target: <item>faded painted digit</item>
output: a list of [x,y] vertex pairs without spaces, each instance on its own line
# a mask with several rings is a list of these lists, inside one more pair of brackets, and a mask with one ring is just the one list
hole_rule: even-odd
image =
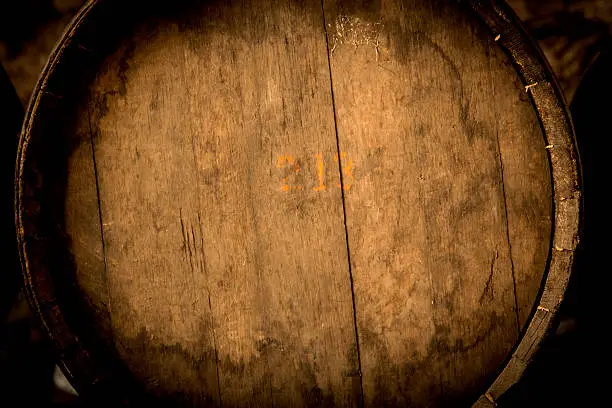
[[315,187],[312,189],[317,192],[326,190],[325,181],[325,171],[322,153],[318,153],[314,156],[317,160],[317,170],[318,180],[319,184]]
[[340,152],[340,156],[336,155],[335,160],[336,163],[340,162],[341,166],[342,176],[342,183],[339,182],[337,184],[338,187],[342,188],[342,184],[344,185],[344,191],[348,191],[354,183],[354,177],[352,172],[353,166],[353,159],[348,157],[348,154],[345,152]]
[[[287,182],[292,175],[298,175],[301,170],[300,160],[289,154],[284,155],[279,155],[275,166],[279,169],[283,169],[292,165],[293,172],[284,173],[285,176],[281,179],[281,190],[285,192],[298,190],[299,191],[303,190],[303,185],[293,184]],[[353,159],[345,152],[341,152],[339,157],[337,153],[333,160],[337,165],[340,161],[342,174],[342,182],[335,183],[340,189],[344,184],[344,191],[350,190],[355,180],[353,173]],[[312,188],[316,192],[325,191],[327,188],[325,182],[325,162],[323,158],[323,154],[320,152],[314,155],[316,162],[317,185]]]
[[[279,155],[277,160],[276,167],[282,169],[288,166],[293,166],[294,174],[299,174],[301,170],[300,164],[299,160],[295,160],[294,156],[290,155]],[[304,188],[299,185],[288,184],[288,179],[292,173],[290,173],[281,179],[281,190],[285,192],[297,190],[301,190]]]

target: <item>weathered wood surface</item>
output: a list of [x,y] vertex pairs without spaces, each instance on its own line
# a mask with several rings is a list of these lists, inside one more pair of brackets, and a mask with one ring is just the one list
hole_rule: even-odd
[[[340,189],[319,190],[308,184],[317,180],[317,161],[334,157],[336,148],[325,43],[318,2],[306,2],[299,9],[282,2],[270,8],[249,4],[232,7],[213,7],[196,24],[209,30],[180,32],[173,24],[160,23],[154,35],[141,30],[111,57],[92,86],[90,122],[92,126],[114,337],[127,364],[142,378],[155,377],[155,388],[170,391],[185,389],[188,399],[199,400],[201,393],[214,404],[242,405],[253,399],[265,405],[298,405],[324,402],[347,406],[359,393],[355,338]],[[338,180],[337,167],[330,166],[324,175],[331,180]],[[81,273],[88,277],[92,272],[85,268]]]
[[465,6],[449,1],[398,0],[379,4],[337,1],[206,3],[194,0],[127,10],[117,2],[90,2],[67,33],[43,75],[21,144],[18,217],[25,271],[35,304],[84,395],[103,386],[123,398],[131,386],[176,405],[353,406],[437,406],[473,402],[497,376],[529,318],[545,271],[551,244],[553,182],[540,120],[524,83],[492,32]]
[[0,322],[3,321],[19,290],[21,281],[19,272],[14,223],[14,208],[13,204],[14,188],[14,175],[18,136],[23,117],[23,109],[9,78],[0,64],[0,240],[1,244],[0,255]]
[[486,407],[495,406],[498,399],[519,380],[552,324],[555,314],[561,303],[568,283],[576,249],[579,242],[582,211],[582,200],[580,166],[577,149],[567,108],[554,78],[543,63],[541,53],[528,38],[520,26],[512,24],[513,12],[503,4],[496,4],[493,10],[481,3],[474,3],[473,8],[497,36],[499,43],[513,59],[537,111],[545,137],[551,168],[551,175],[553,180],[554,226],[551,236],[551,248],[545,282],[542,286],[541,295],[520,341],[503,370],[488,389],[474,405],[476,407]]
[[387,2],[369,11],[357,2],[327,2],[326,17],[341,151],[352,153],[347,159],[355,167],[353,177],[358,180],[345,194],[362,363],[365,398],[371,405],[426,405],[442,399],[452,401],[466,392],[466,386],[482,387],[483,373],[492,372],[507,357],[533,305],[547,261],[551,220],[551,185],[543,138],[537,117],[518,77],[490,34],[450,6],[434,8],[419,1]]

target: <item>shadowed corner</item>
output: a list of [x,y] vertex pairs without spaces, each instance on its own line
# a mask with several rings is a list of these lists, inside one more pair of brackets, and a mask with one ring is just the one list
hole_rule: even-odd
[[499,402],[500,407],[573,406],[596,405],[602,401],[601,395],[593,390],[602,389],[604,379],[596,367],[604,363],[600,360],[607,352],[606,336],[601,336],[602,324],[607,318],[608,307],[605,303],[609,278],[603,271],[607,269],[607,249],[608,233],[605,220],[609,219],[606,188],[608,184],[609,171],[606,167],[608,150],[602,148],[602,140],[607,137],[609,126],[609,103],[605,103],[612,90],[610,75],[612,68],[612,49],[608,46],[584,76],[572,102],[571,107],[577,142],[581,158],[584,189],[584,215],[582,237],[575,256],[573,271],[564,300],[561,306],[555,332],[547,338],[522,379]]
[[[17,254],[13,203],[15,164],[18,138],[24,114],[23,108],[7,74],[0,64],[0,191],[2,195],[0,202],[0,322],[0,395],[3,404],[19,395],[21,404],[33,404],[37,406],[45,406],[54,393],[52,375],[54,364],[53,354],[48,343],[39,329],[27,305],[22,288],[22,278]],[[30,392],[31,387],[37,391]]]
[[[24,114],[22,106],[12,85],[2,66],[0,64],[0,189],[3,198],[13,197],[13,190],[14,170],[18,136]],[[4,199],[0,203],[0,232],[1,236],[0,261],[1,265],[0,280],[0,320],[4,320],[19,290],[21,281],[17,259],[13,208],[12,200]]]

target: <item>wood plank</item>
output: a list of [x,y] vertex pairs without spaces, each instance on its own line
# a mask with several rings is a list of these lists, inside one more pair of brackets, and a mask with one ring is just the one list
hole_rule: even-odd
[[[515,88],[521,86],[518,82],[515,87],[494,79],[491,87],[498,100],[506,102],[493,105],[491,109],[491,120],[499,118],[498,133],[500,161],[502,168],[508,228],[508,238],[511,245],[517,300],[519,327],[523,330],[534,308],[534,303],[543,284],[543,275],[546,270],[551,241],[553,205],[553,196],[550,164],[547,155],[546,141],[543,136],[540,123],[531,104],[528,92],[522,93]],[[491,78],[497,79],[511,76],[513,68],[503,63],[506,57],[497,55],[497,60],[491,59]],[[504,111],[515,112],[507,116]]]
[[[205,5],[195,1],[168,18],[148,21],[108,59],[92,87],[92,105],[91,120],[99,188],[113,329],[120,356],[153,395],[187,404],[287,406],[354,405],[361,399],[351,293],[338,170],[327,57],[320,2],[308,1],[299,5],[285,0],[266,6],[249,2]],[[73,156],[75,170],[88,167],[93,159],[85,154]],[[100,275],[99,269],[79,273]],[[93,192],[70,192],[87,195],[91,201]],[[92,235],[97,227],[88,221]],[[76,226],[70,233],[82,234]]]
[[[325,2],[325,9],[340,146],[346,157],[342,166],[352,165],[351,187],[345,191],[365,401],[372,405],[431,405],[461,402],[480,391],[507,356],[518,336],[520,314],[535,302],[534,282],[541,280],[548,248],[550,225],[550,190],[542,137],[535,114],[516,73],[494,39],[453,2],[438,2],[434,5],[419,1],[397,1],[381,3]],[[524,169],[526,157],[537,162]],[[517,143],[533,143],[525,148]]]
[[78,108],[78,114],[87,120],[78,123],[73,133],[66,131],[66,137],[70,138],[67,144],[66,161],[66,178],[64,212],[65,216],[64,220],[68,238],[69,252],[73,260],[74,274],[67,273],[65,279],[74,278],[83,302],[82,306],[88,308],[84,312],[92,312],[95,322],[90,328],[97,330],[107,344],[112,344],[111,308],[105,264],[104,249],[102,241],[102,229],[98,197],[95,166],[93,160],[93,150],[89,117],[90,113],[88,105],[84,104]]

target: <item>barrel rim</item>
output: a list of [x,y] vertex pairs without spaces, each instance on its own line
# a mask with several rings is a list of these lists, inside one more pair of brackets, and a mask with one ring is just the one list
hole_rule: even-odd
[[[519,381],[554,324],[572,272],[573,257],[579,243],[583,221],[583,210],[582,179],[579,153],[569,108],[555,75],[541,49],[529,34],[516,13],[502,0],[469,0],[470,5],[476,14],[489,28],[496,41],[508,55],[525,86],[541,124],[551,169],[553,212],[551,246],[542,285],[533,309],[520,337],[501,372],[484,394],[474,403],[473,408],[495,407],[499,399],[514,385]],[[560,167],[560,161],[569,164],[568,168]]]
[[[473,13],[489,30],[496,43],[505,51],[522,81],[538,117],[545,140],[551,172],[553,217],[549,256],[540,291],[525,327],[499,374],[484,394],[474,403],[474,407],[491,407],[519,380],[545,337],[549,333],[562,300],[571,274],[574,253],[578,244],[583,215],[582,186],[578,151],[569,110],[556,79],[541,50],[529,35],[512,9],[501,0],[466,0]],[[103,369],[97,372],[90,368],[99,366],[74,334],[63,316],[56,298],[49,270],[43,265],[30,266],[25,236],[26,228],[36,232],[38,227],[24,219],[24,170],[35,116],[49,80],[74,36],[93,9],[105,0],[88,0],[74,17],[57,43],[41,73],[28,105],[18,146],[15,179],[15,218],[19,257],[27,296],[31,306],[59,354],[59,364],[64,373],[80,393],[110,381],[110,374]],[[47,285],[43,294],[38,289]]]
[[[48,285],[50,290],[41,295],[37,290],[38,286],[33,279],[34,275],[30,267],[25,246],[25,231],[23,219],[24,204],[23,197],[24,189],[23,176],[26,159],[26,151],[29,144],[34,118],[49,79],[75,34],[92,9],[101,1],[98,0],[87,0],[64,30],[49,56],[40,74],[27,106],[17,149],[17,155],[15,175],[15,191],[14,200],[18,250],[26,296],[31,309],[37,317],[42,328],[51,342],[57,354],[57,363],[63,373],[80,395],[91,386],[104,382],[104,376],[94,376],[87,381],[74,374],[82,372],[84,367],[90,367],[95,364],[90,355],[70,329],[61,312],[57,301],[54,295],[54,289],[51,283],[51,275],[46,267],[39,268],[35,273],[42,278],[42,283]],[[35,232],[39,228],[32,226]]]

